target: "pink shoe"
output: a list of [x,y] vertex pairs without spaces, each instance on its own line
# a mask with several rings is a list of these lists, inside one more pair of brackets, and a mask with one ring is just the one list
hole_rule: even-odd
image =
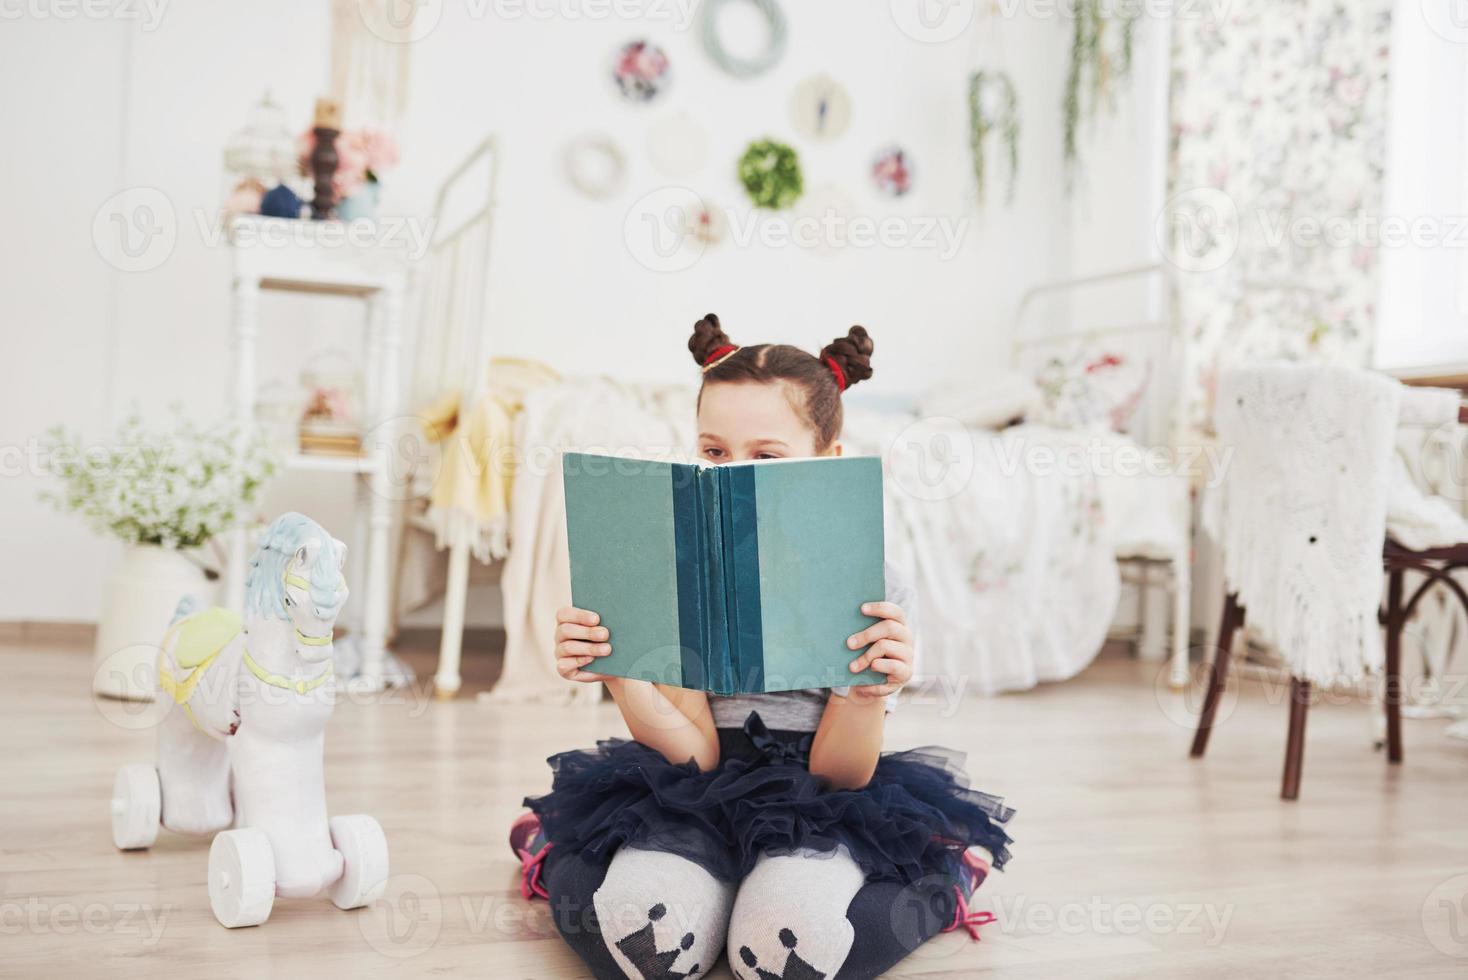
[[954,920],[941,931],[948,932],[964,927],[973,940],[979,940],[979,926],[997,921],[994,913],[986,910],[970,911],[969,904],[973,894],[987,878],[991,869],[989,860],[972,850],[966,850],[964,854],[958,882],[955,886],[956,904]]
[[510,829],[509,842],[513,852],[521,862],[521,878],[520,889],[522,897],[529,901],[537,897],[549,899],[548,892],[540,879],[541,865],[553,845],[547,841],[537,814],[528,811],[515,820]]

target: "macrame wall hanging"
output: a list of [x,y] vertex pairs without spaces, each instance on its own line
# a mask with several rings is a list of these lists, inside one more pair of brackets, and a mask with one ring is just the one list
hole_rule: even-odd
[[1004,204],[1013,203],[1019,179],[1021,122],[1019,95],[1008,65],[1004,40],[1000,33],[1005,24],[1004,19],[990,15],[980,22],[970,36],[970,62],[977,67],[969,74],[967,86],[968,139],[977,205],[981,210],[989,202],[990,184],[1001,176],[1004,180]]
[[1020,128],[1016,88],[1008,73],[1000,70],[978,70],[970,76],[968,93],[970,150],[979,206],[984,206],[991,171],[990,154],[997,152],[1006,172],[1005,204],[1013,202],[1017,183],[1019,160],[1019,138]]
[[344,123],[351,128],[374,123],[393,133],[399,132],[407,110],[412,53],[425,26],[418,4],[405,7],[397,0],[332,0],[330,95],[344,110]]
[[1132,68],[1135,31],[1141,16],[1141,8],[1133,9],[1130,5],[1105,3],[1101,0],[1077,0],[1071,5],[1073,18],[1070,56],[1063,103],[1064,141],[1064,156],[1068,171],[1073,175],[1079,164],[1079,132],[1083,119],[1094,119],[1100,108],[1114,109],[1116,90],[1129,76]]

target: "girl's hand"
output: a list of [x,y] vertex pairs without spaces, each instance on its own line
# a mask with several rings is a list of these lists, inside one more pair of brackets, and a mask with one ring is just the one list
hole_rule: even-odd
[[581,682],[604,681],[604,676],[581,669],[598,658],[608,655],[611,651],[608,629],[599,625],[599,614],[573,607],[559,609],[556,615],[555,650],[557,671],[564,679]]
[[854,674],[869,668],[887,676],[883,684],[851,686],[847,699],[860,703],[877,701],[901,689],[913,676],[914,651],[905,613],[898,605],[885,601],[865,603],[860,609],[863,614],[879,618],[879,622],[851,636],[847,642],[848,648],[855,649],[870,645],[868,649],[849,665]]

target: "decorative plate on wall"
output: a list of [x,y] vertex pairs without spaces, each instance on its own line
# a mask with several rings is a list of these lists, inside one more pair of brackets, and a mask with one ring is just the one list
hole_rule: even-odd
[[876,187],[880,192],[893,197],[903,196],[910,191],[913,178],[913,169],[910,161],[902,147],[894,145],[884,149],[877,154],[872,166],[872,176]]
[[708,155],[708,139],[704,128],[692,114],[686,111],[678,111],[662,117],[650,125],[647,136],[647,149],[652,163],[659,172],[668,177],[683,178],[693,176],[704,168]]
[[633,102],[650,102],[665,90],[670,80],[670,63],[664,51],[649,41],[639,39],[626,44],[618,50],[613,69],[613,77],[623,97]]
[[819,74],[803,80],[792,93],[791,110],[794,127],[801,136],[816,142],[825,142],[835,140],[845,133],[851,121],[851,100],[847,91],[838,81],[826,74]]

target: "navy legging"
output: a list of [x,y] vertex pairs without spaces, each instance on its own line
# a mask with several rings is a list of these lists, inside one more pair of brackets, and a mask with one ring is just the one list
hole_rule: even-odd
[[[954,920],[956,897],[952,885],[935,881],[930,885],[905,886],[894,882],[869,882],[859,890],[846,911],[855,933],[852,948],[834,980],[866,980],[884,973]],[[551,849],[541,870],[556,928],[598,980],[623,980],[625,976],[602,939],[593,906],[593,896],[607,873],[607,863],[589,861],[581,855]],[[742,977],[739,964],[732,964],[736,976]]]

